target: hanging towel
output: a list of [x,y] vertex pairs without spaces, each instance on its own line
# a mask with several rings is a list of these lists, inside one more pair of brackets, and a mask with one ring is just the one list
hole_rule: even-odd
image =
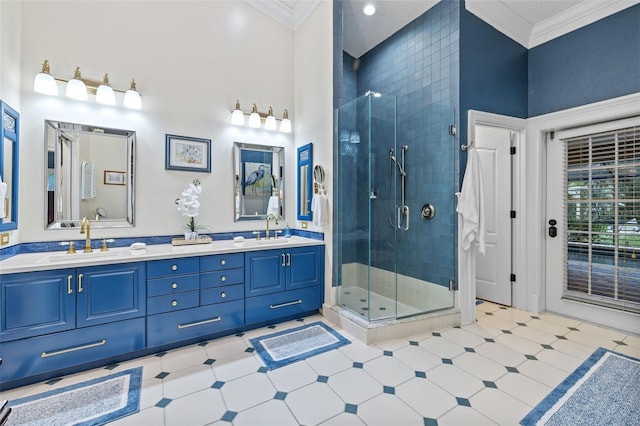
[[7,184],[3,182],[1,176],[0,177],[0,220],[5,217],[8,212],[5,211],[5,199],[7,191]]
[[278,201],[279,201],[277,196],[271,196],[268,203],[267,214],[273,214],[277,216],[279,215],[279,205]]
[[313,224],[316,226],[323,226],[327,224],[328,214],[328,200],[325,194],[314,194],[312,201],[311,209],[313,213]]
[[469,250],[473,241],[478,242],[478,252],[484,256],[485,252],[485,239],[486,233],[485,229],[484,204],[484,191],[483,187],[481,166],[479,156],[475,148],[471,148],[468,152],[466,170],[464,176],[463,183],[456,210],[462,217],[462,229],[461,233],[462,247],[465,251]]

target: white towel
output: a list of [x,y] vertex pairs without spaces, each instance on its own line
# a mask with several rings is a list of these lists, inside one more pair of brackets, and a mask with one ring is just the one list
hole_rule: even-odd
[[277,196],[271,196],[269,199],[267,210],[267,214],[273,214],[277,216],[279,215],[279,201]]
[[485,252],[485,241],[486,233],[485,229],[484,204],[484,191],[483,187],[481,166],[479,156],[475,148],[471,148],[468,153],[466,169],[456,211],[462,215],[462,247],[465,251],[469,250],[473,241],[478,242],[478,252],[484,256]]
[[314,194],[312,201],[311,209],[313,213],[313,224],[316,226],[323,226],[327,224],[328,214],[328,200],[325,194]]
[[7,184],[3,182],[1,176],[0,177],[0,220],[5,217],[8,212],[5,211],[5,198],[7,191]]

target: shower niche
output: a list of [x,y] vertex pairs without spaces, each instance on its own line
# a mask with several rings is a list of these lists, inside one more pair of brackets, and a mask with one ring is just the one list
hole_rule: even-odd
[[[334,144],[337,155],[335,171],[338,183],[334,199],[337,218],[334,227],[334,272],[338,305],[360,318],[371,323],[410,317],[449,309],[454,306],[454,292],[450,290],[450,282],[455,279],[454,139],[447,131],[454,109],[438,105],[425,105],[411,111],[407,99],[377,93],[370,91],[337,109],[336,116],[337,129]],[[433,213],[429,220],[424,220],[423,206],[428,201]]]

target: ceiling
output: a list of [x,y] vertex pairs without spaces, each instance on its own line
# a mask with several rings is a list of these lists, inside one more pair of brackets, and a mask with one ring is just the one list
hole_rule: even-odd
[[[531,48],[610,15],[640,2],[639,0],[465,0],[466,9],[522,45],[527,48]],[[343,25],[344,48],[351,56],[358,58],[438,3],[440,0],[344,0]],[[244,0],[284,25],[296,30],[312,12],[321,0]],[[365,4],[374,4],[377,10],[373,16],[366,16],[362,11]]]

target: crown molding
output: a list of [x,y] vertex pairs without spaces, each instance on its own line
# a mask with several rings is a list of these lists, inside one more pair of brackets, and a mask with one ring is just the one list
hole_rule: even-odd
[[248,4],[270,17],[291,30],[297,30],[300,26],[317,7],[321,0],[299,0],[294,2],[281,0],[243,0]]
[[640,0],[618,0],[616,1],[586,1],[568,9],[534,25],[527,47],[532,48],[542,44],[616,13],[634,5],[640,3]]

